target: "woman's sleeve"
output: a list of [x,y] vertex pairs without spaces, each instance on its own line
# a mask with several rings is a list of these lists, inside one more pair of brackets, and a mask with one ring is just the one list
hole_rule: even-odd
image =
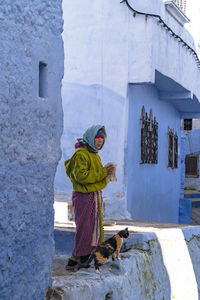
[[106,168],[102,166],[102,167],[96,169],[92,169],[88,170],[89,168],[89,161],[85,155],[79,154],[76,158],[73,170],[73,174],[76,181],[83,184],[93,183],[101,181],[107,177],[107,170]]

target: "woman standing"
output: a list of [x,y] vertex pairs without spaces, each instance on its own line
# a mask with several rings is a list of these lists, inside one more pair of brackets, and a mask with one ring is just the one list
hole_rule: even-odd
[[65,161],[65,167],[67,175],[70,179],[73,186],[72,199],[72,203],[74,211],[76,227],[75,242],[75,247],[66,267],[67,270],[75,270],[79,262],[84,263],[89,257],[94,246],[95,247],[104,240],[103,233],[102,207],[103,201],[101,190],[107,186],[107,176],[113,173],[116,167],[111,163],[104,167],[102,164],[98,151],[103,147],[106,137],[106,132],[104,126],[100,125],[94,125],[86,130],[82,139],[79,139],[75,146],[75,151],[71,159]]

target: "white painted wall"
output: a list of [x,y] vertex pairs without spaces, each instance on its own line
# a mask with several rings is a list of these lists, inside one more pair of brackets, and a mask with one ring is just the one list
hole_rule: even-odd
[[[157,24],[157,19],[148,18],[146,22],[143,16],[138,16],[134,19],[132,14],[124,3],[113,1],[96,1],[93,5],[87,0],[81,6],[81,1],[77,0],[69,4],[66,2],[63,3],[64,16],[64,31],[63,36],[65,44],[66,53],[64,82],[76,82],[82,84],[100,84],[110,88],[121,95],[126,97],[127,82],[153,82],[155,69],[172,78],[190,90],[194,91],[198,96],[200,92],[200,88],[198,84],[192,80],[197,78],[197,69],[193,58],[185,48],[173,38]],[[145,12],[154,13],[160,15],[167,24],[188,43],[192,46],[194,45],[193,39],[189,32],[179,25],[176,20],[168,14],[162,1],[158,0],[150,1],[148,0],[138,1],[129,1],[134,8]],[[173,61],[177,55],[177,61]],[[187,80],[190,74],[191,80]]]
[[195,41],[195,45],[199,55],[200,53],[200,1],[198,0],[188,0],[187,2],[186,9],[186,13],[190,20],[190,22],[185,26],[189,31],[192,35]]

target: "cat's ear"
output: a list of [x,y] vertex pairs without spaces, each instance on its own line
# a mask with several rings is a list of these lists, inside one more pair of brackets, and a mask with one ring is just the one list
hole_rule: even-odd
[[126,230],[127,231],[128,231],[128,227],[124,229]]

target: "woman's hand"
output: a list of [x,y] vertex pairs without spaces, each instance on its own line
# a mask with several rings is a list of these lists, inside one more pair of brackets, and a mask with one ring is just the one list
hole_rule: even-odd
[[106,166],[107,171],[108,175],[110,175],[114,173],[116,169],[116,168],[115,164],[111,163],[108,163]]

